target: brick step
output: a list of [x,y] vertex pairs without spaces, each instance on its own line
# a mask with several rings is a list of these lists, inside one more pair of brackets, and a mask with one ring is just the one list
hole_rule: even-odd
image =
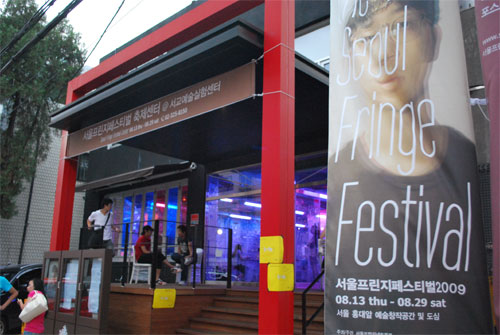
[[258,310],[258,303],[259,299],[251,297],[231,296],[224,297],[218,297],[214,299],[214,306],[221,307],[233,308],[248,309]]
[[[202,309],[201,317],[208,318],[213,318],[227,320],[231,320],[247,322],[251,322],[258,323],[258,310],[248,309],[209,306]],[[316,316],[312,323],[309,325],[308,330],[315,330],[322,331],[324,328],[324,321],[323,314],[321,313]],[[294,328],[302,328],[302,313],[294,313]],[[307,317],[309,318],[312,314],[311,312]]]
[[179,328],[181,329],[176,329],[176,334],[184,334],[195,335],[214,334],[221,334],[221,332],[219,331],[212,331],[195,329],[187,328]]
[[237,334],[257,334],[258,330],[258,322],[248,322],[232,320],[212,318],[196,317],[190,319],[190,329],[198,330],[202,331],[223,332]]
[[[319,316],[318,315],[308,327],[307,326],[307,331],[318,331],[323,332],[324,328],[324,324],[323,319],[319,320]],[[302,329],[302,320],[300,316],[295,315],[294,318],[294,330],[298,329]]]
[[[203,307],[202,310],[203,313],[210,313],[212,317],[216,313],[221,315],[221,317],[226,314],[230,315],[230,317],[236,317],[240,316],[245,319],[251,320],[252,322],[253,318],[258,318],[258,310],[250,309],[233,308],[213,306]],[[321,311],[315,318],[313,321],[314,322],[324,323],[324,317]],[[294,313],[294,319],[300,321],[302,317],[302,313]]]
[[[311,301],[322,302],[324,301],[324,293],[322,292],[308,292],[306,295],[306,300],[307,302]],[[302,294],[301,292],[297,293],[297,291],[294,295],[294,302],[301,302],[302,300]]]
[[232,320],[248,322],[258,322],[258,309],[231,308],[214,306],[210,306],[208,307],[203,307],[201,315],[202,317],[211,318],[216,318],[228,320]]
[[258,298],[259,294],[259,292],[258,288],[254,288],[256,289],[227,289],[226,292],[226,296],[246,296],[256,298]]
[[[239,296],[239,297],[243,296],[250,297],[258,299],[259,295],[258,289],[253,290],[251,289],[228,289],[226,292],[228,296]],[[307,294],[307,301],[318,301],[322,302],[324,299],[324,291],[309,291]],[[294,302],[302,301],[302,290],[300,291],[294,291]]]
[[[316,301],[307,301],[306,309],[306,313],[307,317],[309,317],[313,315],[320,306],[321,306],[322,302]],[[302,315],[302,303],[300,302],[295,302],[294,305],[294,314],[297,315]],[[316,317],[319,317],[323,315],[323,312],[319,312],[321,313]]]
[[[224,297],[219,297],[215,298],[214,303],[214,307],[221,307],[233,309],[245,309],[258,311],[258,298],[245,297],[233,296],[228,296]],[[310,317],[321,305],[323,301],[313,301],[307,300],[306,311],[307,316]],[[301,315],[302,311],[302,301],[294,301],[294,314]],[[318,317],[323,315],[321,313]]]

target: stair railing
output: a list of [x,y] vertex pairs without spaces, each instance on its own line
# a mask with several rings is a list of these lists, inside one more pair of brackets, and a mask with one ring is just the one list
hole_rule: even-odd
[[306,335],[307,327],[311,324],[314,319],[324,307],[324,302],[319,306],[317,310],[313,313],[309,320],[307,320],[306,310],[306,306],[307,292],[321,279],[324,274],[324,270],[322,270],[320,274],[313,280],[307,288],[303,291],[302,296],[302,335]]

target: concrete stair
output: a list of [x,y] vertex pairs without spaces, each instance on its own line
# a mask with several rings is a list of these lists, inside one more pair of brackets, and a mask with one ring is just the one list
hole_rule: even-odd
[[[232,289],[227,291],[226,296],[215,298],[213,305],[209,306],[203,307],[200,315],[190,319],[189,327],[175,330],[179,334],[258,334],[258,290]],[[301,334],[302,329],[301,292],[296,292],[294,298],[294,334]],[[306,308],[307,316],[310,317],[323,302],[323,292],[310,292],[307,296],[307,304]],[[323,313],[321,312],[309,326],[307,330],[307,334],[323,334],[324,324]]]

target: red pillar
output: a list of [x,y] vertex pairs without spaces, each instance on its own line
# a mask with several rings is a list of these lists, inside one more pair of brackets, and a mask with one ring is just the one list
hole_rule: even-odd
[[[295,65],[294,50],[295,28],[295,0],[282,1],[265,0],[264,57],[263,94],[262,165],[262,198],[261,221],[261,236],[282,236],[284,240],[284,258],[283,263],[294,263],[294,231],[295,209],[294,184],[294,161],[295,151],[294,144],[295,98]],[[294,299],[293,292],[269,292],[267,288],[267,264],[260,264],[259,295],[259,334],[293,334],[293,305]]]
[[[52,229],[50,247],[50,251],[65,250],[69,249],[71,234],[72,219],[76,180],[77,168],[77,159],[66,159],[66,151],[68,136],[67,130],[62,132],[60,155],[59,157],[58,172],[54,208]],[[68,104],[79,98],[74,92],[71,85],[68,85],[66,103]]]

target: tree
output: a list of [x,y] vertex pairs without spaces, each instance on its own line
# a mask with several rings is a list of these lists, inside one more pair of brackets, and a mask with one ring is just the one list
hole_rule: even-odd
[[[67,21],[63,19],[45,38],[40,41],[5,73],[0,78],[0,103],[3,107],[0,117],[0,216],[7,219],[16,214],[16,196],[23,190],[23,182],[29,180],[35,172],[37,165],[46,159],[51,139],[52,130],[48,127],[51,113],[57,109],[60,103],[64,103],[67,82],[79,74],[84,62],[84,51],[80,46],[80,38]],[[7,0],[0,16],[0,47],[7,45],[12,38],[35,13],[38,9],[35,0]],[[48,23],[43,18],[8,52],[1,56],[0,65],[4,64],[23,46],[29,41]]]

